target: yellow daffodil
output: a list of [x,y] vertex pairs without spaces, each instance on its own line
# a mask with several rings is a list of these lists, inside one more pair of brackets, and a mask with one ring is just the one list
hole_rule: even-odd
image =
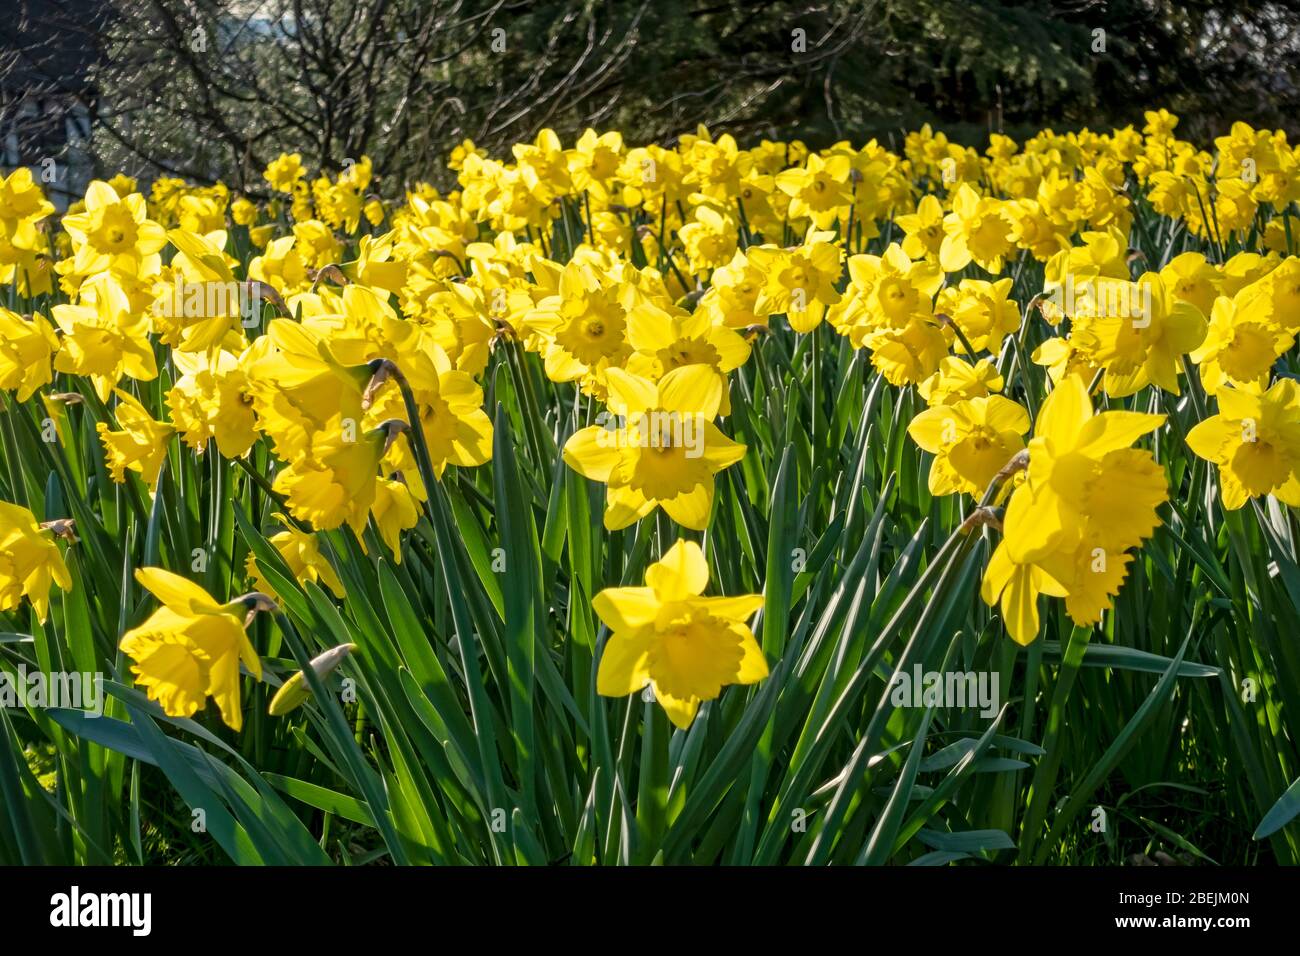
[[59,304],[52,307],[53,317],[64,334],[53,364],[56,371],[89,377],[102,402],[106,400],[123,375],[141,381],[151,380],[157,376],[157,367],[153,350],[148,340],[148,323],[144,312],[134,310],[126,291],[110,276],[105,274],[83,285],[81,292],[83,305]]
[[[450,361],[438,348],[400,351],[396,358],[409,383],[420,412],[421,424],[435,476],[441,478],[447,466],[473,467],[488,462],[492,458],[493,424],[483,408],[483,390],[468,373],[452,368]],[[414,482],[416,476],[406,468],[407,482]],[[423,498],[422,490],[416,496]]]
[[1207,324],[1200,310],[1190,302],[1175,298],[1157,273],[1145,273],[1137,282],[1099,277],[1086,284],[1086,292],[1077,299],[1072,337],[1088,354],[1091,361],[1106,370],[1104,386],[1108,394],[1117,397],[1129,396],[1151,383],[1175,395],[1180,393],[1179,378],[1184,356],[1199,347],[1205,339]]
[[145,484],[152,489],[156,484],[162,464],[166,457],[167,442],[176,430],[173,425],[154,420],[147,410],[135,397],[117,388],[115,392],[119,400],[115,410],[119,430],[113,430],[104,422],[97,422],[96,429],[105,450],[106,459],[112,479],[117,482],[125,482],[125,470],[138,472]]
[[340,261],[342,249],[339,239],[328,225],[318,220],[309,218],[296,221],[292,229],[296,242],[295,247],[302,259],[309,267],[318,269]]
[[171,421],[180,433],[183,441],[196,451],[202,451],[209,440],[215,440],[219,453],[226,458],[240,458],[247,454],[257,438],[252,398],[247,389],[247,379],[234,354],[223,350],[205,355],[177,351],[172,353],[172,360],[182,374],[166,397]]
[[[962,332],[966,341],[977,351],[999,352],[1006,336],[1015,332],[1021,325],[1020,311],[1016,301],[1007,298],[1013,283],[1009,277],[994,282],[972,279],[963,279],[955,286],[949,286],[940,292],[935,308],[937,312],[948,316]],[[965,344],[959,338],[953,348],[965,352]]]
[[346,523],[361,538],[376,494],[376,484],[379,478],[379,463],[398,434],[407,427],[404,422],[390,421],[365,434],[356,434],[339,419],[322,429],[313,443],[312,455],[295,460],[277,474],[272,489],[285,496],[290,513],[298,520],[309,523],[316,530],[330,530]]
[[0,307],[0,389],[15,392],[18,402],[24,402],[39,388],[50,383],[52,379],[51,358],[59,348],[59,342],[52,328],[40,313],[25,318]]
[[715,269],[727,264],[737,251],[738,233],[738,223],[725,208],[703,203],[695,208],[692,219],[679,230],[679,236],[685,248],[690,275],[707,276]]
[[1040,203],[1033,199],[1016,199],[1006,203],[1003,208],[1013,222],[1012,237],[1017,247],[1026,250],[1039,262],[1046,262],[1070,247],[1069,235],[1045,213]]
[[145,199],[135,192],[121,198],[109,183],[97,180],[90,183],[85,196],[85,212],[66,215],[61,224],[72,240],[76,256],[71,268],[79,275],[90,275],[108,270],[130,276],[141,276],[157,273],[160,263],[159,254],[166,242],[166,235],[162,226],[148,218]]
[[[327,588],[340,600],[346,599],[346,590],[330,562],[321,554],[317,535],[288,526],[284,515],[276,514],[277,519],[286,523],[286,529],[266,539],[278,551],[297,581],[301,583],[308,581],[317,582]],[[246,560],[245,571],[255,582],[258,590],[278,598],[273,588],[263,575],[254,554],[250,551]]]
[[767,324],[767,314],[761,315],[754,311],[765,280],[762,272],[750,262],[743,252],[737,251],[726,265],[714,270],[710,286],[697,307],[697,312],[704,311],[718,323],[734,329],[740,329]]
[[1217,393],[1219,412],[1196,425],[1187,435],[1187,443],[1194,453],[1218,466],[1223,506],[1231,511],[1242,507],[1248,499],[1270,494],[1292,507],[1300,507],[1300,390],[1294,380],[1282,379],[1261,393],[1224,385]]
[[921,448],[935,456],[929,475],[929,490],[934,496],[963,492],[978,497],[983,494],[994,477],[1024,445],[1023,437],[1030,429],[1029,415],[1021,405],[997,395],[956,401],[952,404],[928,408],[913,418],[907,432]]
[[1031,356],[1034,363],[1047,367],[1049,377],[1054,384],[1059,384],[1066,376],[1079,375],[1090,382],[1100,370],[1094,363],[1091,351],[1082,347],[1079,339],[1059,337],[1048,338],[1036,348]]
[[1004,259],[1014,248],[1011,239],[1014,223],[1000,200],[990,197],[981,197],[968,183],[961,183],[953,199],[952,210],[944,219],[945,236],[940,248],[939,259],[943,270],[950,273],[960,270],[973,261],[988,272],[996,274],[1002,271]]
[[706,365],[688,365],[671,371],[657,383],[619,369],[609,370],[609,409],[623,424],[595,425],[577,431],[566,444],[563,459],[584,477],[608,484],[605,527],[614,530],[628,526],[660,507],[683,527],[700,530],[708,525],[713,503],[715,473],[742,459],[746,447],[727,439],[713,423],[722,403],[722,384],[718,375]]
[[171,263],[172,281],[159,284],[155,301],[151,312],[155,327],[163,342],[174,347],[179,352],[207,352],[225,343],[237,346],[242,322],[260,319],[257,308],[260,304],[250,286],[236,281],[224,250],[227,235],[222,230],[203,236],[177,228],[168,233],[169,240],[178,250]]
[[731,134],[725,134],[714,140],[707,130],[701,127],[696,135],[682,137],[682,144],[685,148],[684,162],[688,171],[683,181],[698,186],[700,192],[717,199],[736,194],[739,182],[746,172],[750,161],[747,153],[741,150]]
[[202,587],[174,573],[153,567],[136,569],[135,578],[163,604],[141,625],[128,631],[119,642],[122,650],[133,662],[131,670],[150,698],[157,701],[169,716],[190,717],[203,707],[209,695],[216,702],[224,722],[235,731],[241,730],[240,661],[256,679],[261,680],[261,662],[245,631],[245,615],[264,606],[257,595],[225,605],[218,604]]
[[1212,396],[1225,385],[1240,387],[1265,387],[1272,364],[1293,345],[1294,337],[1276,322],[1266,296],[1254,294],[1248,286],[1231,299],[1221,296],[1216,299],[1211,313],[1207,331],[1200,346],[1190,353],[1190,357],[1199,367],[1201,380],[1206,392]]
[[[310,284],[308,265],[299,250],[295,236],[291,235],[271,239],[270,232],[262,233],[258,230],[273,228],[268,226],[254,228],[250,233],[256,246],[264,250],[262,255],[254,257],[249,264],[248,273],[249,278],[272,286],[283,296],[288,296],[306,289]],[[258,237],[263,234],[268,237],[267,241],[259,242]]]
[[444,290],[425,297],[423,311],[434,331],[434,339],[447,355],[455,368],[474,376],[480,376],[487,366],[491,344],[498,330],[489,313],[489,306],[480,290],[466,283],[447,282]]
[[622,133],[611,131],[602,134],[588,127],[581,135],[568,155],[568,165],[574,190],[591,191],[599,198],[607,197],[607,190],[618,171],[625,149]]
[[296,185],[305,177],[306,171],[302,164],[302,156],[297,153],[288,154],[283,153],[268,165],[264,172],[264,178],[276,192],[292,194]]
[[1040,593],[1067,598],[1067,611],[1078,624],[1095,623],[1121,586],[1129,558],[1124,552],[1151,536],[1160,521],[1155,509],[1168,498],[1166,475],[1148,451],[1129,447],[1136,439],[1162,425],[1165,416],[1125,411],[1094,412],[1084,381],[1073,375],[1065,377],[1046,399],[1036,420],[1034,436],[1028,444],[1028,471],[1011,495],[1003,524],[1003,537],[987,568],[980,594],[990,606],[1000,603],[1007,630],[1019,644],[1032,643],[1039,630],[1037,598]]
[[279,456],[290,463],[310,451],[316,435],[325,432],[328,424],[338,422],[337,427],[350,429],[349,436],[354,437],[365,427],[384,419],[368,419],[363,404],[364,392],[374,372],[365,364],[347,365],[335,358],[322,332],[301,323],[280,319],[270,321],[266,333],[239,357],[260,429],[270,437]]
[[540,202],[548,203],[556,197],[569,194],[573,188],[567,157],[559,137],[551,128],[541,129],[532,144],[516,144],[511,148],[529,190]]
[[681,540],[646,571],[646,586],[604,589],[595,596],[592,606],[611,632],[602,654],[597,675],[597,691],[604,696],[626,696],[649,686],[674,725],[684,729],[691,725],[702,701],[716,698],[727,684],[753,684],[769,675],[766,659],[746,621],[763,605],[763,596],[703,597],[709,578],[708,563],[697,543]]
[[765,246],[751,248],[747,253],[747,260],[764,275],[765,280],[755,304],[755,312],[761,315],[785,314],[792,329],[807,334],[822,322],[827,307],[840,301],[841,294],[835,287],[842,273],[843,249],[829,241],[833,233],[809,231],[802,245],[786,249]]
[[17,609],[24,595],[28,598],[39,621],[44,624],[48,616],[49,594],[53,582],[66,592],[72,590],[72,580],[51,528],[40,525],[29,510],[16,504],[0,501],[0,611],[9,612]]
[[950,356],[941,360],[938,371],[918,385],[918,392],[931,406],[952,404],[959,400],[981,397],[1003,390],[1004,379],[989,359],[980,359],[973,365],[958,356]]
[[628,316],[628,340],[635,350],[627,360],[626,371],[657,381],[673,369],[689,365],[705,365],[712,369],[722,378],[724,384],[721,414],[729,412],[729,397],[725,387],[726,375],[748,361],[751,345],[736,331],[723,325],[712,323],[710,312],[698,310],[691,314],[674,308],[663,308],[647,301],[633,309]]
[[838,219],[846,216],[853,197],[849,182],[851,166],[849,157],[837,154],[826,158],[814,153],[809,155],[805,166],[785,170],[775,177],[775,185],[790,197],[789,214],[791,218],[809,218],[816,229],[829,229]]
[[248,227],[255,225],[258,217],[258,208],[255,203],[244,197],[239,197],[232,202],[230,208],[231,220],[237,225]]
[[1219,271],[1208,263],[1204,254],[1197,252],[1186,252],[1172,258],[1165,267],[1161,269],[1159,275],[1166,288],[1175,299],[1187,302],[1194,306],[1208,319],[1221,283]]
[[862,344],[871,351],[871,363],[890,384],[897,386],[918,384],[934,374],[948,350],[948,342],[943,332],[932,317],[916,315],[902,328],[887,327],[874,330],[863,336]]
[[938,198],[931,194],[926,194],[919,202],[915,213],[899,216],[896,221],[905,234],[901,249],[911,258],[937,261],[945,233],[943,223],[945,214]]
[[933,298],[943,284],[943,274],[937,266],[927,261],[912,261],[898,243],[890,244],[881,257],[869,255],[853,256],[849,261],[850,291],[862,298],[865,311],[861,321],[869,330],[906,328],[915,318],[927,318],[933,314]]
[[558,294],[544,300],[525,322],[544,336],[548,343],[544,356],[546,374],[552,381],[563,382],[582,379],[587,386],[600,382],[606,370],[623,362],[630,351],[626,336],[626,309],[620,298],[617,286],[602,282],[593,268],[578,262],[570,262],[561,273]]
[[32,225],[52,214],[56,208],[46,197],[40,185],[35,182],[31,169],[25,166],[18,166],[7,176],[0,176],[0,230],[11,234],[15,233],[19,224]]

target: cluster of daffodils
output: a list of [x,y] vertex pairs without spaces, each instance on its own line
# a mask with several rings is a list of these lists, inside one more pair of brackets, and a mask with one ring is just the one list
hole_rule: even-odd
[[1259,228],[1264,249],[1289,254],[1289,225],[1285,218],[1271,216],[1264,224],[1257,220],[1258,212],[1281,213],[1300,199],[1300,157],[1281,131],[1257,130],[1242,122],[1234,123],[1229,134],[1215,139],[1212,153],[1174,136],[1179,119],[1164,109],[1146,114],[1145,138],[1129,141],[1123,155],[1158,213],[1181,220],[1194,235],[1222,245]]
[[[746,447],[729,436],[734,375],[773,332],[865,350],[875,374],[925,403],[907,430],[930,460],[929,491],[969,497],[1002,533],[982,586],[1015,641],[1031,643],[1040,631],[1040,594],[1060,599],[1078,624],[1097,623],[1121,587],[1136,549],[1155,532],[1168,490],[1164,468],[1141,446],[1164,418],[1134,410],[1137,393],[1183,393],[1217,403],[1187,437],[1191,451],[1216,465],[1224,508],[1266,495],[1300,505],[1300,389],[1278,369],[1300,330],[1300,275],[1288,214],[1300,196],[1299,155],[1283,134],[1236,125],[1211,154],[1176,138],[1177,118],[1159,110],[1139,129],[1037,135],[1022,143],[994,134],[982,153],[926,128],[907,136],[900,155],[883,146],[764,141],[749,149],[702,128],[671,146],[629,146],[619,133],[587,131],[569,148],[549,129],[500,160],[465,142],[452,151],[453,190],[422,183],[383,199],[369,159],[313,176],[296,153],[273,160],[256,195],[158,178],[146,194],[127,176],[96,182],[60,217],[28,169],[0,179],[0,391],[59,423],[78,402],[94,420],[108,477],[155,493],[173,450],[270,465],[258,476],[280,505],[270,542],[294,576],[349,600],[319,535],[336,530],[402,560],[405,538],[448,469],[481,467],[492,458],[493,424],[484,407],[484,381],[497,362],[531,362],[554,386],[554,402],[588,414],[561,449],[568,467],[605,487],[604,525],[611,533],[662,514],[688,532],[711,527],[716,475],[744,459]],[[597,675],[600,692],[619,696],[650,686],[674,723],[684,727],[723,686],[761,680],[769,666],[745,622],[760,606],[755,596],[702,598],[709,571],[699,547],[683,539],[647,572],[647,587],[603,590],[594,607],[611,631]],[[244,568],[254,595],[223,604],[177,574],[146,568],[138,579],[163,605],[121,642],[140,684],[171,714],[190,716],[211,697],[230,727],[241,726],[240,669],[258,679],[262,667],[244,629],[245,614],[270,605],[275,590],[251,554]],[[24,598],[44,620],[52,586],[73,587],[58,539],[73,539],[67,521],[0,504],[0,612],[15,613]],[[1168,261],[1150,262],[1131,250],[1137,229],[1157,229]],[[1021,273],[1044,276],[1027,296]],[[1028,348],[1029,323],[1044,323]]]
[[1155,509],[1167,499],[1166,476],[1149,451],[1131,447],[1135,440],[1161,426],[1165,416],[1128,411],[1094,412],[1087,387],[1080,377],[1070,375],[1045,400],[1028,447],[1028,471],[1010,494],[1003,525],[1004,537],[990,561],[980,593],[989,605],[999,602],[1008,631],[1021,645],[1032,642],[1039,632],[1038,595],[1043,594],[1064,598],[1067,612],[1078,625],[1094,625],[1122,586],[1131,551],[1152,534],[1160,522]]

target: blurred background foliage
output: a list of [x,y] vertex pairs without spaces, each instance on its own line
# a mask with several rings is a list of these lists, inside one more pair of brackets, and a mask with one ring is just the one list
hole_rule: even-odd
[[1300,4],[1146,0],[611,0],[6,0],[0,15],[0,133],[5,165],[32,165],[74,149],[94,174],[168,172],[202,182],[219,178],[257,194],[263,166],[284,148],[300,150],[308,164],[332,170],[365,153],[388,178],[386,191],[418,178],[439,178],[447,152],[465,137],[498,156],[550,125],[568,142],[585,127],[618,128],[632,141],[667,143],[701,123],[744,139],[800,137],[817,147],[845,138],[859,144],[874,136],[899,149],[902,131],[930,122],[960,141],[978,146],[990,130],[1023,136],[1037,130],[1140,124],[1142,110],[1162,105],[1185,117],[1179,134],[1204,141],[1237,119],[1294,132],[1300,99]]

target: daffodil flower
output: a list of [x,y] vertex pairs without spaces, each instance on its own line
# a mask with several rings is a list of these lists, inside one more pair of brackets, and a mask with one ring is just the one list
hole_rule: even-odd
[[305,177],[306,173],[302,163],[301,153],[282,153],[264,169],[264,178],[271,186],[276,191],[287,194],[292,194],[296,185]]
[[1165,473],[1148,451],[1130,447],[1135,440],[1162,425],[1165,416],[1126,411],[1094,412],[1086,385],[1074,375],[1064,378],[1042,405],[1028,449],[1028,471],[1010,495],[1003,524],[1003,539],[989,562],[980,593],[989,606],[1000,602],[1007,629],[1018,644],[1032,643],[1039,630],[1037,598],[1040,593],[1067,598],[1067,610],[1078,624],[1094,623],[1122,585],[1129,556],[1123,553],[1149,538],[1161,521],[1155,509],[1169,497]]
[[71,268],[77,275],[86,276],[108,271],[127,276],[143,276],[157,273],[161,265],[160,252],[166,244],[166,234],[162,226],[148,217],[146,200],[138,192],[121,197],[106,181],[94,180],[87,187],[83,212],[66,215],[62,221],[63,228],[72,239],[75,256]]
[[18,402],[25,402],[39,388],[50,383],[52,379],[51,359],[59,348],[59,341],[47,320],[39,314],[24,317],[0,307],[0,389],[15,392]]
[[810,230],[801,245],[786,249],[770,246],[754,247],[747,251],[747,260],[763,273],[765,280],[754,307],[756,313],[763,316],[784,313],[795,332],[809,333],[823,321],[827,307],[840,302],[841,294],[835,287],[841,276],[843,249],[830,241],[833,233]]
[[849,184],[851,165],[849,157],[841,154],[825,158],[816,153],[809,155],[804,166],[784,170],[775,177],[775,185],[790,197],[790,218],[809,218],[816,229],[827,229],[833,226],[836,220],[845,216],[854,197]]
[[908,427],[908,433],[921,448],[935,456],[929,475],[928,488],[933,496],[964,492],[978,497],[985,491],[994,477],[1016,453],[1024,448],[1023,435],[1029,431],[1030,417],[1021,405],[1000,396],[989,396],[957,401],[951,405],[931,407],[918,414]]
[[60,349],[55,356],[54,367],[56,371],[89,377],[101,401],[106,401],[123,375],[146,382],[157,377],[157,367],[153,350],[148,338],[148,324],[145,313],[134,308],[127,292],[116,278],[106,272],[83,284],[79,292],[80,304],[57,304],[50,310],[63,335]]
[[906,233],[901,248],[910,258],[937,261],[945,233],[943,227],[944,213],[939,199],[930,193],[921,198],[914,213],[900,216],[896,219],[897,225]]
[[375,499],[380,462],[399,433],[410,426],[399,420],[391,420],[364,434],[352,435],[347,424],[337,420],[319,434],[314,442],[312,455],[299,458],[278,473],[272,487],[276,492],[284,495],[290,512],[297,520],[309,523],[316,530],[328,530],[348,524],[360,539],[367,524],[370,508]]
[[178,251],[170,265],[171,281],[159,284],[152,312],[153,321],[162,341],[180,352],[206,352],[224,345],[241,349],[241,325],[246,313],[256,302],[247,286],[236,281],[224,249],[226,234],[223,230],[207,235],[199,235],[176,228],[166,235]]
[[628,338],[635,351],[628,359],[625,367],[627,371],[656,381],[674,369],[690,365],[705,365],[714,369],[724,383],[721,415],[729,414],[729,397],[725,388],[726,375],[743,365],[750,357],[751,345],[736,331],[712,320],[709,311],[698,309],[692,314],[674,308],[670,311],[645,301],[628,314]]
[[156,421],[135,397],[119,388],[114,390],[119,400],[114,414],[121,429],[112,431],[106,422],[97,422],[96,429],[105,450],[106,460],[113,480],[120,483],[125,481],[125,471],[130,470],[139,473],[145,484],[151,489],[156,485],[162,464],[166,457],[167,443],[176,430],[172,424]]
[[216,702],[224,722],[237,732],[242,726],[240,683],[240,662],[260,681],[262,673],[261,662],[246,633],[245,619],[256,611],[273,607],[265,596],[253,594],[227,604],[219,604],[202,587],[172,572],[153,567],[136,569],[135,578],[163,604],[145,622],[123,635],[119,646],[133,662],[131,670],[150,698],[158,701],[169,716],[192,717],[210,697]]
[[585,477],[608,484],[604,527],[614,530],[626,527],[660,507],[683,527],[699,530],[706,528],[712,510],[715,474],[743,458],[745,446],[727,439],[713,423],[721,408],[723,383],[717,373],[707,365],[689,365],[671,371],[657,383],[616,368],[608,370],[609,410],[627,423],[618,429],[596,424],[580,430],[569,439],[563,453],[564,461]]
[[1071,338],[1079,343],[1094,364],[1105,369],[1104,387],[1108,395],[1125,398],[1151,383],[1175,395],[1180,393],[1179,379],[1183,356],[1200,346],[1206,335],[1206,320],[1193,304],[1173,298],[1157,273],[1146,273],[1136,282],[1100,277],[1088,282],[1078,301]]
[[1187,435],[1187,443],[1194,453],[1218,466],[1223,506],[1229,510],[1241,508],[1249,498],[1271,495],[1294,507],[1300,507],[1300,388],[1293,379],[1281,379],[1263,393],[1223,386],[1217,392],[1219,412],[1196,425]]
[[602,282],[592,268],[579,262],[569,262],[560,274],[558,295],[544,299],[526,320],[526,326],[546,337],[547,345],[543,357],[546,374],[552,381],[564,382],[582,379],[585,386],[602,385],[605,369],[622,364],[631,350],[626,336],[627,314],[617,286]]
[[[1012,278],[1005,278],[992,282],[974,279],[964,279],[940,292],[935,310],[949,317],[961,331],[966,340],[977,353],[983,351],[998,353],[1006,336],[1015,332],[1021,325],[1020,311],[1015,301],[1007,298],[1012,286]],[[959,339],[953,348],[965,352],[965,343]]]
[[972,364],[957,356],[948,356],[939,362],[939,369],[929,378],[922,381],[918,387],[918,392],[930,406],[952,404],[958,400],[982,397],[994,392],[1000,392],[1004,385],[1004,379],[990,360],[985,358]]
[[763,605],[763,596],[703,597],[709,578],[708,564],[699,545],[682,539],[646,570],[646,586],[603,589],[593,600],[593,608],[612,632],[601,656],[597,677],[597,691],[604,696],[626,696],[649,686],[674,725],[685,730],[692,722],[702,701],[716,698],[727,684],[753,684],[769,675],[766,659],[746,621]]
[[[346,591],[333,567],[325,556],[321,554],[316,534],[287,526],[283,530],[266,539],[279,553],[296,580],[301,583],[308,581],[319,582],[341,600],[346,598]],[[246,572],[254,581],[258,590],[274,597],[278,597],[269,582],[263,575],[254,553],[250,551],[247,557],[245,567]],[[276,519],[287,522],[283,515],[275,514]]]
[[40,525],[29,510],[16,504],[0,501],[0,611],[14,611],[25,596],[29,599],[39,621],[43,623],[47,620],[51,584],[55,583],[64,591],[72,591],[72,579],[50,528]]
[[1208,328],[1200,346],[1190,353],[1190,358],[1198,365],[1202,384],[1207,394],[1214,395],[1224,386],[1264,388],[1267,384],[1269,372],[1274,362],[1294,344],[1294,336],[1277,323],[1267,296],[1258,294],[1253,284],[1245,288],[1232,298],[1221,296],[1216,299],[1212,308]]
[[173,363],[182,374],[166,397],[172,424],[178,429],[184,442],[196,451],[201,451],[210,439],[214,439],[221,456],[233,459],[246,455],[258,437],[251,397],[247,390],[247,378],[233,352],[221,351],[202,353],[172,352]]
[[1004,208],[1003,201],[990,197],[981,197],[968,183],[962,183],[955,194],[951,211],[944,219],[945,236],[940,248],[939,260],[944,271],[949,273],[959,271],[973,261],[989,273],[1001,273],[1005,257],[1012,252],[1011,234],[1014,226],[1013,219]]

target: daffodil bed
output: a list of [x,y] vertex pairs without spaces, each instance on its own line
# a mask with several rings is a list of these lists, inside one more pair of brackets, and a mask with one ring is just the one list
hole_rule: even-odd
[[[313,178],[296,154],[281,155],[246,194],[169,179],[97,181],[61,216],[26,168],[0,178],[0,499],[0,854],[0,862],[783,863],[1117,862],[1154,855],[1211,862],[1300,862],[1298,714],[1300,396],[1294,379],[1300,298],[1295,222],[1300,153],[1280,134],[1237,124],[1209,150],[1177,138],[1177,118],[1160,110],[1139,129],[991,138],[982,153],[923,128],[901,146],[764,142],[748,148],[702,129],[667,149],[588,130],[569,149],[549,130],[502,162],[465,143],[451,154],[448,192],[420,182],[400,195],[363,160]],[[21,692],[33,674],[98,675],[100,694],[74,705]],[[951,674],[992,687],[990,699],[953,699]]]

